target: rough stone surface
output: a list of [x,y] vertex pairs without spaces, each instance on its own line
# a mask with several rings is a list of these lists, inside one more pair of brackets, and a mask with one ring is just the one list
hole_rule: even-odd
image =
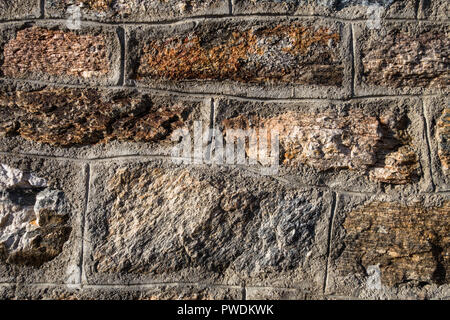
[[[227,284],[240,284],[244,281],[250,284],[285,283],[296,284],[310,290],[318,290],[323,281],[323,254],[325,250],[326,221],[329,211],[328,201],[315,201],[328,198],[329,194],[319,191],[291,190],[286,186],[271,182],[267,179],[257,182],[252,173],[233,170],[212,174],[188,168],[175,168],[153,163],[139,163],[117,166],[110,163],[107,167],[98,165],[94,168],[92,190],[93,203],[88,216],[88,236],[92,246],[86,254],[88,261],[87,269],[89,284],[101,281],[115,282],[119,273],[133,282],[150,281],[203,281]],[[97,212],[107,212],[104,216]]]
[[38,18],[40,15],[40,6],[39,8],[40,0],[0,0],[0,20],[9,20],[29,18]]
[[281,22],[252,22],[238,23],[231,21],[220,23],[202,23],[190,29],[189,24],[178,26],[178,30],[157,28],[149,29],[136,29],[132,32],[129,47],[131,62],[129,66],[129,79],[146,84],[169,87],[175,85],[186,86],[194,80],[200,85],[209,84],[216,91],[224,88],[214,87],[214,83],[234,84],[236,88],[252,85],[258,88],[269,86],[277,86],[285,88],[291,86],[307,86],[324,88],[322,92],[335,88],[342,89],[348,84],[349,66],[346,62],[348,58],[344,56],[346,38],[342,35],[343,27],[338,23],[327,25],[311,25],[310,21],[294,21]]
[[172,132],[181,127],[188,126],[187,120],[194,108],[192,104],[175,101],[169,97],[152,97],[128,91],[119,91],[114,93],[93,89],[59,88],[46,87],[42,89],[33,91],[13,91],[0,93],[0,134],[8,136],[19,135],[28,140],[63,147],[94,145],[98,143],[106,143],[113,140],[136,142],[155,142],[169,140]]
[[9,299],[28,300],[126,300],[235,300],[242,299],[242,289],[238,287],[195,285],[183,285],[168,284],[164,285],[147,285],[143,287],[134,288],[132,287],[122,286],[111,288],[102,288],[85,286],[83,289],[77,288],[69,288],[65,286],[53,286],[49,287],[45,286],[21,285],[17,287],[16,294]]
[[437,191],[450,191],[450,172],[449,168],[450,164],[449,156],[450,152],[449,139],[449,124],[448,120],[449,114],[450,101],[448,96],[426,97],[423,102],[424,106],[425,114],[428,124],[428,129],[431,155],[431,167],[433,174],[433,180]]
[[56,30],[49,30],[36,27],[32,27],[18,32],[16,38],[7,43],[4,48],[4,59],[2,69],[4,75],[10,77],[21,77],[27,73],[46,73],[54,75],[68,75],[86,78],[107,74],[109,70],[104,38],[101,36],[91,36],[89,35],[79,36],[75,34]]
[[375,196],[362,202],[343,196],[339,199],[338,210],[333,238],[332,263],[332,270],[334,289],[339,293],[346,293],[353,290],[353,294],[359,290],[359,294],[375,297],[387,294],[393,288],[397,290],[408,284],[425,290],[431,286],[443,286],[448,288],[449,280],[448,272],[450,264],[449,256],[450,248],[450,202],[448,197],[438,197],[420,198],[398,201],[388,200],[387,198],[376,200]]
[[437,128],[436,132],[437,136],[436,138],[438,142],[438,152],[441,163],[444,173],[448,176],[450,176],[450,108],[446,108],[442,113],[441,117],[439,119],[437,124]]
[[214,30],[223,37],[206,43],[209,34],[196,33],[147,42],[142,49],[138,68],[136,72],[136,79],[144,78],[163,79],[178,81],[183,80],[227,80],[241,82],[253,82],[262,83],[271,81],[304,84],[316,84],[340,86],[342,84],[343,72],[333,49],[340,41],[340,34],[326,28],[316,30],[298,25],[272,27],[270,28],[260,27],[259,30],[251,29],[247,30],[227,29]]
[[[449,8],[447,0],[0,0],[0,299],[133,299],[137,300],[198,299],[450,299],[450,193]],[[274,138],[267,131],[279,133],[279,149],[270,145]],[[229,138],[236,138],[232,153]]]
[[[424,91],[437,92],[445,90],[449,85],[449,53],[448,48],[450,44],[448,26],[411,25],[393,26],[381,30],[360,29],[357,36],[358,49],[361,56],[361,63],[359,67],[358,79],[361,83],[360,94],[366,92],[417,92]],[[385,88],[377,91],[377,87]]]
[[361,0],[275,0],[234,0],[233,12],[236,14],[245,13],[279,13],[311,15],[335,16],[349,19],[368,18],[375,17],[376,10],[379,11],[380,18],[388,17],[391,18],[415,18],[415,0],[403,0],[399,1],[391,0],[373,0],[369,1]]
[[368,266],[378,264],[381,271],[381,282],[392,286],[404,281],[413,280],[431,282],[439,284],[447,283],[449,279],[446,274],[450,264],[449,255],[450,251],[450,202],[445,202],[441,207],[425,209],[419,204],[406,207],[392,203],[380,203],[374,202],[358,210],[353,211],[347,215],[344,225],[347,235],[346,248],[342,259],[350,264],[344,267],[350,272],[354,271],[355,266],[351,267],[350,262],[357,261],[367,270]]
[[64,195],[62,191],[48,189],[45,180],[0,163],[0,191],[1,195],[0,208],[0,258],[8,263],[39,266],[59,255],[62,250],[63,245],[68,239],[72,228],[67,224],[69,217],[64,202]]
[[450,8],[447,0],[421,0],[421,4],[419,8],[418,17],[420,19],[429,19],[434,21],[437,20],[449,20],[450,16]]
[[250,287],[246,289],[246,300],[303,300],[306,298],[306,294],[300,290],[293,289],[275,288]]
[[51,160],[6,156],[0,155],[0,198],[0,281],[4,283],[26,282],[31,283],[69,283],[73,277],[72,271],[80,257],[80,218],[84,203],[83,198],[84,192],[83,188],[84,172],[83,167],[74,163]]
[[116,21],[138,21],[147,22],[151,21],[172,20],[195,16],[228,14],[229,10],[228,5],[228,1],[220,0],[116,0],[46,0],[46,15],[49,17],[70,17],[75,7],[79,7],[83,20]]
[[69,30],[65,26],[54,24],[45,24],[41,22],[37,22],[32,25],[28,24],[17,25],[3,29],[1,45],[1,72],[4,77],[21,79],[42,80],[54,80],[58,82],[81,83],[93,82],[114,84],[118,81],[120,61],[120,53],[118,37],[113,28],[88,27],[77,30]]
[[[339,185],[344,186],[343,180],[349,180],[349,175],[355,174],[359,177],[369,178],[360,186],[355,181],[349,182],[357,191],[367,187],[372,182],[380,182],[384,184],[403,185],[417,182],[423,174],[420,163],[421,148],[417,144],[424,144],[423,138],[418,132],[414,132],[413,127],[424,125],[420,123],[411,124],[411,120],[418,111],[413,100],[406,100],[399,104],[390,100],[380,100],[369,103],[338,104],[308,103],[288,104],[239,102],[225,99],[220,101],[216,123],[224,134],[226,143],[227,131],[239,129],[254,131],[259,142],[260,132],[276,130],[279,134],[280,146],[280,166],[290,172],[301,175],[307,185],[311,183],[305,170],[312,170],[311,175],[320,176],[322,182],[334,186],[332,175],[337,171],[343,171],[347,178],[340,177]],[[250,144],[258,141],[254,139],[246,144],[248,162],[257,155]],[[413,114],[406,112],[409,107]],[[262,155],[258,154],[260,160]]]

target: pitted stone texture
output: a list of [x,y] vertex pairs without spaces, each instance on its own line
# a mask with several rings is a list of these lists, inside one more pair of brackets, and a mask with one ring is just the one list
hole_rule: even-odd
[[115,0],[46,0],[46,17],[66,18],[70,16],[74,8],[79,8],[83,20],[114,21],[123,21],[144,22],[174,20],[189,17],[207,15],[221,15],[229,13],[228,1],[220,0]]
[[4,46],[4,59],[2,69],[4,75],[12,78],[16,77],[20,78],[27,73],[45,73],[53,75],[68,75],[86,78],[97,77],[108,73],[109,70],[104,38],[101,36],[93,36],[87,35],[79,36],[72,33],[45,29],[36,27],[32,27],[18,32],[16,38]]
[[0,189],[4,190],[14,188],[43,188],[47,187],[47,183],[44,179],[37,177],[32,173],[24,172],[18,169],[9,166],[4,164],[0,164]]
[[337,17],[351,19],[366,18],[370,19],[383,18],[415,18],[415,0],[372,0],[368,1],[364,0],[234,0],[233,13],[237,14],[248,13],[285,13],[292,14],[334,16]]
[[340,90],[347,84],[349,67],[347,57],[343,56],[346,39],[342,34],[344,27],[338,23],[333,24],[313,25],[306,21],[250,21],[236,22],[229,20],[221,22],[205,22],[191,29],[188,24],[181,26],[135,29],[131,33],[129,48],[130,56],[132,61],[129,66],[129,79],[142,84],[151,84],[159,87],[175,85],[186,86],[194,81],[200,85],[208,85],[221,91],[232,85],[239,87],[245,86],[264,87],[286,88],[304,86],[319,87],[326,91],[334,87]]
[[193,111],[199,104],[180,100],[167,96],[150,96],[132,91],[123,90],[114,92],[90,88],[89,89],[49,87],[27,91],[22,91],[6,86],[5,91],[0,93],[0,133],[8,137],[19,135],[28,140],[60,147],[69,147],[107,143],[113,140],[135,142],[165,142],[170,141],[170,135],[177,129],[184,126],[188,127],[193,115]]
[[358,29],[356,33],[357,43],[357,56],[360,55],[361,60],[357,70],[357,78],[358,82],[357,93],[363,94],[368,93],[396,93],[441,92],[448,88],[450,81],[448,72],[449,66],[450,30],[448,26],[441,26],[402,24],[404,25],[386,25],[380,30],[371,30],[361,25],[362,29]]
[[9,20],[29,18],[38,18],[40,15],[40,0],[0,0],[0,20]]
[[443,111],[437,123],[437,129],[436,131],[438,147],[438,153],[441,163],[442,168],[445,175],[450,176],[450,107],[446,107]]
[[301,290],[280,288],[262,287],[247,287],[246,290],[246,295],[245,300],[305,300],[307,295],[303,292]]
[[373,297],[387,295],[393,289],[398,289],[406,285],[410,285],[412,289],[420,289],[427,286],[448,286],[449,282],[450,252],[450,199],[446,197],[431,196],[414,199],[393,200],[386,197],[382,199],[371,198],[361,202],[361,199],[349,199],[349,196],[341,196],[339,200],[335,222],[336,227],[332,241],[333,245],[331,257],[331,288],[340,293],[357,292],[359,289],[359,294]]
[[[398,102],[382,101],[378,103],[330,105],[308,104],[308,112],[305,105],[274,104],[268,103],[264,104],[237,102],[230,100],[222,100],[218,109],[216,122],[221,128],[227,143],[227,133],[234,137],[236,130],[245,130],[244,135],[253,130],[257,136],[247,143],[247,157],[261,160],[261,154],[255,154],[257,143],[261,144],[262,134],[266,134],[269,142],[271,133],[278,132],[280,144],[280,165],[292,172],[300,172],[303,167],[312,168],[318,175],[327,175],[327,171],[348,169],[361,176],[366,176],[374,182],[380,182],[388,184],[407,184],[416,182],[421,174],[418,152],[411,140],[415,133],[411,132],[408,124],[410,116],[401,108],[408,107],[414,109],[414,103],[408,102],[394,106]],[[385,105],[384,111],[380,106]]]
[[21,79],[42,80],[52,80],[56,82],[81,83],[91,82],[113,84],[117,82],[119,74],[120,58],[120,51],[118,38],[113,29],[93,27],[86,27],[79,30],[67,30],[65,26],[59,26],[51,23],[44,26],[43,22],[36,22],[35,25],[14,25],[6,27],[2,32],[2,59],[1,72],[4,77]]
[[[136,79],[144,78],[163,79],[178,81],[183,80],[210,80],[265,83],[271,81],[303,84],[307,83],[340,86],[342,82],[342,69],[332,48],[340,42],[339,34],[326,28],[316,30],[299,26],[277,26],[279,27],[242,30],[235,29],[214,31],[223,35],[223,39],[218,39],[217,43],[205,43],[206,39],[209,35],[205,33],[197,33],[151,41],[144,45],[136,74]],[[272,62],[269,58],[276,59]]]
[[449,96],[436,96],[434,97],[424,97],[423,102],[425,113],[427,119],[430,145],[430,152],[433,176],[433,181],[436,187],[437,191],[450,191],[450,141],[450,103]]
[[95,166],[93,173],[92,193],[88,223],[88,236],[92,246],[88,252],[87,274],[89,283],[122,281],[126,279],[134,283],[142,281],[201,281],[209,283],[235,284],[248,283],[258,284],[267,283],[287,286],[298,285],[313,290],[319,290],[323,279],[324,257],[327,233],[326,228],[330,196],[327,192],[294,190],[253,174],[236,170],[225,170],[212,173],[205,168],[200,170],[149,163],[118,165],[111,164]]
[[450,8],[449,4],[447,0],[421,0],[418,13],[418,19],[428,19],[433,21],[440,20],[450,20]]
[[[67,223],[69,217],[64,207],[64,193],[58,190],[44,189],[37,187],[30,186],[30,188],[24,187],[19,184],[1,190],[0,219],[0,258],[8,263],[23,265],[41,266],[44,263],[51,260],[61,253],[63,245],[68,239],[71,231],[71,227]],[[10,168],[2,164],[3,169],[9,170]]]
[[18,300],[237,300],[242,299],[242,288],[229,286],[200,285],[192,284],[181,285],[173,284],[160,284],[158,285],[148,285],[140,287],[125,286],[119,286],[110,288],[106,287],[100,288],[96,287],[72,288],[68,288],[64,286],[49,286],[45,287],[30,285],[17,285],[15,292],[11,297]]
[[24,282],[65,283],[67,279],[67,271],[71,265],[76,265],[80,258],[80,246],[79,242],[81,209],[84,203],[83,170],[81,166],[69,162],[63,163],[53,160],[18,158],[1,155],[0,160],[0,282]]

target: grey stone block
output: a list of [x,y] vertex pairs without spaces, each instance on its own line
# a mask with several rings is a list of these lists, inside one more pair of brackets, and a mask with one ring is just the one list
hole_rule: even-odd
[[[43,159],[19,157],[0,155],[0,162],[2,166],[2,179],[7,182],[2,187],[1,195],[3,199],[1,209],[2,216],[8,218],[2,228],[2,235],[0,271],[0,282],[35,283],[79,283],[80,273],[79,268],[82,242],[81,223],[84,207],[85,184],[84,165],[79,163],[49,159]],[[49,197],[44,197],[46,192],[59,192],[60,200],[54,201]],[[4,239],[16,239],[13,245]]]
[[179,20],[185,18],[200,16],[204,16],[225,15],[229,13],[229,1],[225,0],[196,0],[192,1],[186,0],[173,0],[165,1],[143,0],[96,1],[82,0],[46,0],[45,4],[46,8],[46,16],[50,18],[69,18],[74,15],[74,10],[78,10],[82,20],[104,21],[149,22]]
[[4,21],[20,19],[36,18],[40,17],[41,13],[40,8],[40,0],[16,0],[12,1],[0,1],[0,20],[6,20]]
[[92,166],[89,205],[85,234],[87,238],[84,256],[87,284],[124,283],[135,284],[165,282],[197,282],[213,284],[263,286],[295,287],[310,291],[322,290],[325,264],[331,196],[329,192],[295,187],[240,169],[175,166],[169,162],[133,162],[118,161],[100,163]]

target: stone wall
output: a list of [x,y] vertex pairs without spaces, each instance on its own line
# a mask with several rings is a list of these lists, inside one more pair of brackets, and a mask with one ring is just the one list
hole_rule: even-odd
[[[449,56],[450,40],[449,7],[447,0],[331,0],[13,0],[0,1],[0,299],[449,299],[450,295],[450,152]],[[191,131],[213,128],[229,137],[233,131],[260,128],[279,132],[279,168],[271,175],[261,169],[262,158],[237,163],[212,161],[219,150],[214,133],[193,145],[204,147],[191,159],[174,155],[177,133],[184,128]],[[250,155],[251,142],[243,157]]]

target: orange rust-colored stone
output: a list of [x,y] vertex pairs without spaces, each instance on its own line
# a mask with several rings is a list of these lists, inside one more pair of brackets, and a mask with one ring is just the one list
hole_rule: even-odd
[[346,231],[345,248],[340,258],[339,268],[342,274],[364,272],[369,266],[380,265],[382,284],[392,286],[405,282],[412,281],[441,284],[449,283],[450,251],[450,202],[446,201],[441,206],[427,208],[419,203],[414,203],[407,206],[389,202],[374,202],[353,211],[348,214],[343,225]]
[[281,26],[242,30],[235,29],[227,30],[227,35],[213,40],[206,38],[207,34],[195,33],[163,39],[151,40],[143,48],[136,74],[137,79],[147,78],[173,80],[227,80],[241,82],[255,82],[259,83],[270,82],[335,85],[340,86],[343,78],[343,67],[337,53],[336,46],[340,41],[340,35],[325,28],[315,29],[298,25],[286,26]]
[[58,30],[52,30],[36,27],[31,27],[17,32],[16,38],[8,42],[4,48],[4,61],[2,66],[2,70],[5,75],[9,77],[21,77],[25,75],[36,73],[42,73],[50,75],[61,76],[67,75],[85,78],[97,77],[107,74],[110,69],[104,36],[84,35],[78,35],[72,32],[66,32]]
[[156,106],[147,97],[114,97],[107,99],[101,96],[99,91],[92,89],[47,89],[30,92],[19,91],[6,94],[0,94],[0,133],[11,135],[19,135],[26,139],[38,142],[65,147],[102,143],[112,140],[144,142],[152,142],[166,139],[172,131],[184,125],[182,112],[187,111],[187,107],[180,104],[171,104]]

